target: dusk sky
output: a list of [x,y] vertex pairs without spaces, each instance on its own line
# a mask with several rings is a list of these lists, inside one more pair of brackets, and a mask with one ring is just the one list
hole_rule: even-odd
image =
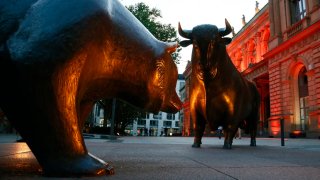
[[[236,34],[242,27],[242,15],[244,15],[247,23],[255,14],[256,0],[120,0],[125,6],[132,5],[143,2],[152,8],[154,7],[160,10],[163,18],[158,21],[168,24],[173,24],[171,25],[177,28],[179,21],[183,29],[191,29],[195,26],[202,24],[213,24],[219,27],[225,27],[224,19],[227,18],[228,22],[234,27]],[[183,73],[187,62],[191,57],[192,46],[186,47],[188,48],[183,48],[180,54],[182,58],[178,67],[179,73]],[[259,9],[263,8],[269,0],[258,0],[259,5]],[[181,36],[180,39],[184,39]]]

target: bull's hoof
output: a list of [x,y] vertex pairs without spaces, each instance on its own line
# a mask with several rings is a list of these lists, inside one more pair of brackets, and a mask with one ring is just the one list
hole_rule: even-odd
[[194,148],[200,148],[201,146],[201,144],[199,143],[195,143],[191,146]]
[[256,141],[251,141],[250,146],[251,146],[255,147],[256,145]]
[[232,145],[230,144],[225,143],[223,147],[223,149],[232,149]]
[[91,155],[84,155],[84,156],[71,159],[62,159],[59,161],[51,162],[43,165],[43,169],[44,173],[45,176],[54,177],[76,177],[95,176],[112,175],[115,173],[113,167],[107,163]]

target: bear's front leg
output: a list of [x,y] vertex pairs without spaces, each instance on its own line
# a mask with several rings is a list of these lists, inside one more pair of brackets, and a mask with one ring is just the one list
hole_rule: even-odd
[[[78,88],[81,69],[83,59],[76,58],[68,63],[60,67],[54,68],[55,72],[51,72],[50,66],[39,67],[35,65],[24,71],[25,75],[21,76],[21,82],[25,82],[22,93],[19,93],[20,101],[12,111],[11,115],[15,126],[34,154],[42,168],[45,175],[50,176],[68,177],[77,176],[94,176],[114,173],[113,168],[109,165],[101,160],[89,154],[86,148],[81,131],[84,123],[81,119],[80,106],[81,102]],[[14,93],[11,97],[15,97]]]
[[80,128],[78,117],[75,109],[62,106],[62,103],[51,101],[53,94],[41,92],[39,91],[35,97],[30,95],[29,97],[33,97],[26,101],[28,104],[23,106],[25,113],[21,113],[21,117],[16,117],[15,125],[23,138],[29,146],[43,169],[44,175],[49,176],[64,177],[95,176],[114,173],[113,168],[109,165],[101,160],[89,154],[86,148]]
[[81,132],[84,124],[84,120],[90,109],[93,103],[89,101],[81,101],[81,97],[83,92],[79,86],[81,70],[85,59],[81,56],[76,56],[62,67],[58,68],[52,79],[52,89],[47,89],[48,94],[52,93],[53,101],[55,105],[46,104],[53,107],[47,107],[48,111],[47,114],[57,111],[55,116],[48,116],[52,122],[50,125],[54,129],[51,135],[56,136],[55,141],[53,141],[52,149],[56,149],[52,153],[52,157],[41,157],[43,169],[46,175],[51,176],[92,176],[110,174],[114,174],[114,170],[110,165],[88,153],[84,143],[83,137]]
[[[66,177],[93,176],[108,174],[113,174],[113,170],[111,166],[97,158],[89,154],[85,146],[83,138],[77,118],[78,116],[75,109],[65,107],[61,107],[61,103],[53,102],[54,95],[42,88],[33,89],[33,93],[27,93],[24,95],[18,95],[19,99],[21,103],[12,104],[12,106],[6,106],[8,117],[30,148],[43,169],[43,173],[48,176]],[[14,99],[14,93],[11,97]]]

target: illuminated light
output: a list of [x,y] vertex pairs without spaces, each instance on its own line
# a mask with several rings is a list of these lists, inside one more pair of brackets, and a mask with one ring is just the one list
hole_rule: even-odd
[[279,131],[272,131],[272,135],[274,136],[278,136],[279,135]]
[[289,134],[291,138],[302,137],[306,137],[306,133],[300,130],[295,130],[291,132],[289,133],[291,134]]
[[278,121],[270,121],[270,131],[272,136],[275,137],[280,135],[280,129],[281,131],[280,126],[280,122]]
[[300,134],[302,132],[298,130],[296,130],[291,133],[296,134]]
[[27,144],[25,143],[16,143],[13,150],[12,149],[11,153],[16,154],[22,153],[31,152],[31,151]]
[[[15,143],[12,149],[11,151],[10,149],[10,155],[14,157],[14,158],[23,159],[29,159],[34,158],[34,156],[30,149],[26,143]],[[21,163],[17,163],[16,166],[16,167],[20,167],[21,165]]]
[[32,154],[30,150],[29,152],[24,152],[14,155],[16,157],[20,159],[27,159],[34,158],[33,152]]

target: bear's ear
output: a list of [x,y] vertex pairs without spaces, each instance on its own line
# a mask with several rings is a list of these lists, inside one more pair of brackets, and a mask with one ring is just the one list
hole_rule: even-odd
[[183,40],[182,42],[181,40],[179,44],[183,47],[186,47],[190,45],[191,43],[192,45],[192,40]]

